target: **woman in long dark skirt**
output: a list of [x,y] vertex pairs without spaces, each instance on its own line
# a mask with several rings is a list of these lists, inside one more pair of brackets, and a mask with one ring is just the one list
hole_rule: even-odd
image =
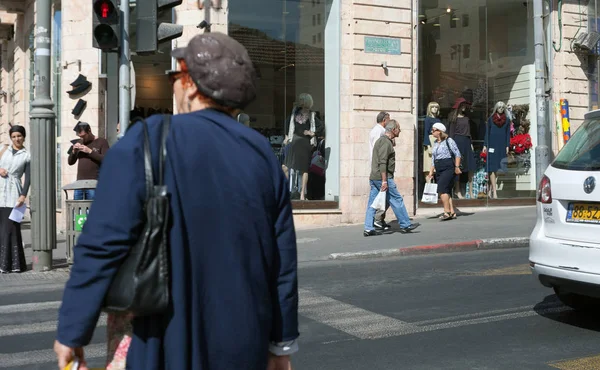
[[432,155],[432,166],[426,179],[431,180],[435,174],[436,182],[438,186],[438,192],[443,203],[444,212],[440,220],[445,221],[456,218],[451,197],[454,184],[454,177],[462,173],[460,169],[461,154],[454,140],[448,137],[446,133],[446,127],[441,123],[434,123],[432,130],[432,134],[436,140],[433,144]]
[[[24,253],[20,223],[12,221],[9,217],[14,207],[19,207],[24,204],[30,185],[30,155],[24,146],[26,131],[24,127],[16,125],[10,128],[9,133],[13,144],[0,150],[0,273],[23,272],[27,269]],[[21,182],[24,175],[25,179],[24,184]]]

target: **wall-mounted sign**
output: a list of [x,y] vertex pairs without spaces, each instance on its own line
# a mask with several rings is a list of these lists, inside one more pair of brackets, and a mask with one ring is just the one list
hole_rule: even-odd
[[396,55],[401,55],[401,40],[397,38],[375,37],[369,36],[365,36],[364,41],[365,39],[365,53],[387,54]]

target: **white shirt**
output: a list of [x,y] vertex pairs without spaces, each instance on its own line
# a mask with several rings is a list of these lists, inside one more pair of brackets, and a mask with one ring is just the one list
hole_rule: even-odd
[[376,124],[370,132],[369,137],[369,142],[370,148],[369,155],[370,161],[369,159],[369,164],[371,164],[372,160],[373,149],[376,142],[380,137],[384,135],[386,131],[384,127],[379,124]]

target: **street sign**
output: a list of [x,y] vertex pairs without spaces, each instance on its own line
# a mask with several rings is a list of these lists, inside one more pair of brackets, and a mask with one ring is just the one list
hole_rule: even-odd
[[365,45],[364,49],[365,53],[385,54],[396,55],[401,55],[401,43],[400,39],[396,38],[376,37],[369,36],[365,36]]
[[80,232],[82,231],[83,226],[87,219],[87,215],[76,215],[75,218],[75,231]]

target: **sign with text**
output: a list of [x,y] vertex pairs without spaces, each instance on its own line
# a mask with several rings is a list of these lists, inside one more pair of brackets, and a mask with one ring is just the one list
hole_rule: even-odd
[[365,36],[364,41],[365,39],[365,53],[385,54],[396,55],[401,55],[401,40],[397,38],[376,37],[370,36]]

